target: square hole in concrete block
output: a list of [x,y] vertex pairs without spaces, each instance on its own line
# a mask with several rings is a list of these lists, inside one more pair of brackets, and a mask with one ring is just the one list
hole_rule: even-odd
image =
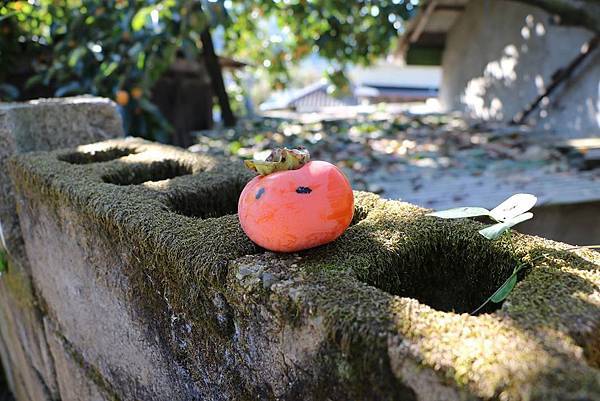
[[121,148],[114,147],[106,149],[91,152],[77,151],[62,155],[57,158],[60,160],[72,164],[85,164],[106,162],[137,153],[136,149]]
[[200,185],[196,188],[188,188],[184,191],[173,191],[169,193],[167,203],[170,210],[175,213],[188,217],[205,219],[208,218],[220,217],[226,215],[236,214],[239,197],[243,189],[243,185],[230,182],[222,182],[212,184]]
[[104,175],[102,178],[104,182],[117,185],[137,185],[151,181],[160,181],[186,175],[192,174],[193,170],[191,166],[185,164],[179,161],[167,159],[145,163],[132,163],[125,165],[117,171]]
[[[459,313],[470,313],[474,311],[505,282],[518,262],[508,253],[495,246],[480,249],[467,242],[448,242],[433,243],[417,251],[408,248],[406,253],[396,255],[370,271],[364,276],[364,281],[391,294],[415,299],[438,310]],[[477,313],[489,313],[500,308],[501,304],[491,302]]]
[[[353,271],[357,279],[393,295],[415,299],[438,310],[461,313],[474,311],[503,284],[518,263],[505,241],[492,242],[485,239],[477,232],[482,226],[472,221],[444,221],[421,215],[419,210],[410,205],[386,202],[387,208],[376,210],[368,217],[351,226],[341,238],[325,247],[316,249],[306,256],[319,268],[329,268]],[[480,312],[491,312],[502,305],[491,303]]]

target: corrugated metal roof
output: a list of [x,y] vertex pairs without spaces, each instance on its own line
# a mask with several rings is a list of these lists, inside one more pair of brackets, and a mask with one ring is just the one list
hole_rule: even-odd
[[284,91],[278,94],[274,94],[272,99],[260,105],[261,111],[288,109],[292,109],[301,112],[309,112],[318,111],[326,107],[356,105],[357,101],[354,96],[343,98],[337,98],[329,94],[327,90],[330,84],[323,80],[303,88],[294,90]]
[[328,94],[325,86],[324,87],[303,96],[291,102],[290,103],[290,108],[292,108],[299,112],[308,112],[317,111],[323,108],[328,107],[351,105],[357,104],[355,97],[338,99]]

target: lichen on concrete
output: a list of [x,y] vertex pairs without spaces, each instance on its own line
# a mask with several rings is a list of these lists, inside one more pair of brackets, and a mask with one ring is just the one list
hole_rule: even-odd
[[[516,234],[512,246],[506,237],[492,243],[477,233],[482,224],[471,220],[449,221],[425,216],[426,210],[406,203],[384,200],[373,194],[356,192],[355,220],[345,234],[332,244],[292,255],[267,254],[249,241],[239,226],[235,212],[239,193],[251,176],[234,164],[139,140],[109,141],[77,149],[19,156],[10,165],[23,211],[35,220],[37,210],[56,210],[56,225],[65,224],[65,233],[72,225],[82,232],[80,248],[93,247],[97,237],[111,249],[105,256],[125,266],[131,287],[128,299],[159,332],[174,358],[185,365],[196,386],[206,389],[209,399],[219,399],[218,392],[239,399],[491,399],[534,400],[593,399],[600,396],[598,360],[600,256],[592,251],[568,252],[564,244]],[[467,315],[507,279],[517,263],[531,263],[504,305],[493,305],[478,316]],[[77,165],[64,160],[88,160],[84,154],[117,150],[115,157]],[[108,274],[99,265],[89,264],[98,270],[98,284]],[[65,215],[73,216],[70,222],[61,223]]]

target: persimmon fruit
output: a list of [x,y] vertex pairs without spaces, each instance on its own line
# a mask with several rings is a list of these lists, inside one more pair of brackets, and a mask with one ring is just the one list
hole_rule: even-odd
[[304,150],[276,149],[266,161],[247,161],[246,166],[262,174],[254,178],[243,189],[238,202],[238,214],[242,229],[254,243],[266,249],[278,252],[294,252],[326,244],[338,238],[348,227],[352,221],[354,209],[354,199],[350,184],[342,172],[333,164],[323,161],[309,161],[308,153]]
[[127,91],[123,90],[118,90],[120,91],[117,91],[115,99],[118,104],[122,106],[126,106],[129,102],[129,94]]

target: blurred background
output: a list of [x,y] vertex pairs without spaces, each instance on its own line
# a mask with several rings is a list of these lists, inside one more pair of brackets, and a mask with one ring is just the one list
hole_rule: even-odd
[[87,94],[112,98],[118,105],[127,134],[236,159],[261,156],[272,146],[307,146],[315,158],[334,162],[347,174],[355,189],[371,191],[435,209],[463,206],[493,207],[515,192],[533,193],[540,199],[535,219],[521,226],[523,231],[577,244],[600,243],[600,54],[598,47],[600,4],[592,0],[379,0],[346,1],[342,0],[161,0],[32,0],[0,2],[0,99],[6,102]]

